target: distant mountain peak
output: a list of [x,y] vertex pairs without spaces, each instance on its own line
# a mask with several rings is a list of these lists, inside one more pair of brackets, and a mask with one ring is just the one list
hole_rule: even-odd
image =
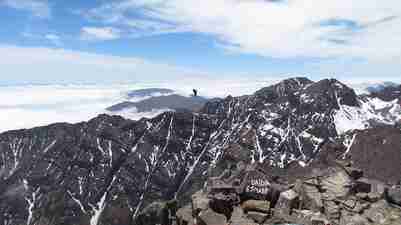
[[323,79],[308,86],[300,92],[302,94],[308,96],[309,99],[315,99],[320,101],[320,107],[332,107],[338,109],[340,108],[340,105],[359,106],[358,99],[357,95],[353,89],[342,83],[336,79]]
[[294,77],[296,78],[292,78],[286,79],[278,83],[261,89],[256,92],[255,91],[255,95],[262,96],[273,99],[284,97],[294,94],[297,91],[308,85],[313,83],[314,82],[308,79],[309,78],[301,77]]
[[193,111],[197,111],[201,109],[207,101],[207,99],[200,96],[195,96],[187,97],[175,94],[170,94],[172,95],[167,95],[155,96],[136,102],[124,101],[126,102],[119,103],[109,107],[105,110],[112,112],[116,112],[126,110],[134,109],[138,112],[148,112],[154,110],[179,110],[183,109]]

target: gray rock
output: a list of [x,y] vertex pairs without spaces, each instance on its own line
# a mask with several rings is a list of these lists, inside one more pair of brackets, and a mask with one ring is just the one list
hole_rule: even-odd
[[275,207],[275,212],[280,211],[281,214],[291,214],[291,212],[293,208],[298,206],[299,204],[299,196],[295,191],[291,189],[281,193],[278,201]]
[[291,216],[286,216],[282,217],[285,218],[290,221],[294,221],[298,223],[299,224],[309,225],[314,224],[321,224],[323,221],[325,225],[326,223],[327,225],[327,218],[322,214],[318,212],[314,212],[309,210],[294,210],[294,211]]
[[364,217],[358,214],[354,215],[351,215],[343,216],[341,220],[340,225],[368,225],[370,224],[368,220]]
[[370,180],[366,178],[361,178],[357,180],[356,180],[354,184],[354,191],[360,193],[368,193],[372,191],[372,185]]
[[[359,200],[361,199],[348,199],[342,202],[342,208],[349,212],[356,213],[361,213],[366,209],[370,207],[370,203],[368,201],[367,203],[365,199]],[[366,196],[368,195],[366,194],[365,194]]]
[[192,196],[192,209],[194,213],[194,215],[198,215],[199,212],[205,210],[209,208],[209,204],[210,200],[207,196],[208,195],[204,194],[202,190],[197,192],[193,195]]
[[168,220],[169,220],[168,216],[167,205],[165,202],[154,202],[148,206],[144,209],[143,209],[141,213],[138,217],[138,224],[170,224]]
[[386,197],[387,199],[390,203],[395,204],[399,206],[401,206],[401,187],[392,187],[394,188],[390,188],[387,190]]
[[295,191],[299,194],[300,202],[300,208],[305,209],[309,209],[317,212],[321,211],[323,207],[322,196],[318,188],[319,186],[319,182],[315,179],[311,179],[306,182],[300,181],[302,180],[297,180],[294,188],[292,189]]
[[217,213],[210,209],[205,210],[207,211],[203,211],[199,213],[198,220],[199,220],[197,225],[223,225],[227,224],[227,218],[222,214]]
[[365,210],[362,216],[368,219],[371,223],[372,224],[397,225],[401,225],[401,210],[388,204],[385,200],[381,200],[371,205],[370,209]]
[[230,217],[233,210],[233,206],[239,202],[238,197],[235,193],[227,193],[221,192],[212,195],[211,198],[209,205],[211,209],[213,209],[215,212],[223,214],[228,218]]
[[193,225],[193,222],[194,220],[192,216],[192,209],[191,205],[187,205],[181,208],[176,212],[177,222],[178,225]]
[[270,209],[270,203],[269,201],[257,200],[250,200],[243,202],[241,205],[242,209],[246,212],[251,211],[256,211],[260,212],[269,213]]
[[324,177],[321,180],[321,185],[327,198],[342,198],[348,195],[350,192],[353,185],[351,177],[346,173],[346,171],[341,168],[335,167],[337,168],[329,168],[327,172],[328,174]]
[[234,207],[233,211],[232,216],[229,222],[230,225],[258,225],[254,221],[246,217],[246,216],[242,208],[240,207]]
[[260,224],[264,222],[269,216],[269,214],[265,213],[257,212],[253,211],[249,211],[247,214],[247,217],[251,219],[257,223]]
[[311,221],[311,225],[324,225],[329,224],[328,220],[327,219],[324,215],[320,214],[315,214],[314,216],[313,214],[310,220]]
[[338,223],[341,217],[341,209],[339,205],[336,202],[328,200],[323,202],[324,204],[324,212],[328,219],[333,223]]
[[208,190],[211,192],[218,192],[223,191],[236,192],[236,190],[234,186],[222,180],[222,178],[218,177],[210,177],[208,181]]
[[375,202],[380,201],[378,200],[383,199],[383,194],[380,194],[376,192],[370,192],[372,193],[368,193],[365,199],[367,201],[372,203]]
[[362,212],[370,207],[370,204],[368,203],[359,203],[359,201],[355,207],[354,206],[354,211],[358,213],[362,213]]
[[359,198],[369,202],[376,202],[384,197],[384,194],[386,189],[386,185],[383,183],[379,181],[365,178],[362,178],[355,181],[354,190],[356,193],[357,191],[356,196]]
[[350,177],[351,177],[355,180],[359,179],[363,177],[363,171],[361,169],[352,167],[345,167],[345,168],[347,171]]

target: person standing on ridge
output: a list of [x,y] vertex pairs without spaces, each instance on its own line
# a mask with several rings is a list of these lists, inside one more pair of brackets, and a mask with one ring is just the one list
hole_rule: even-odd
[[198,93],[199,92],[195,89],[193,89],[193,96],[196,97],[197,97]]

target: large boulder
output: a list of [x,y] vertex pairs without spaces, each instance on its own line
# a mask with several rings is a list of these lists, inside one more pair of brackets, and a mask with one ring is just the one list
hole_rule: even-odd
[[197,217],[198,224],[196,225],[223,225],[227,224],[227,219],[225,215],[217,213],[210,209],[207,209],[207,210],[200,212],[198,218]]
[[297,208],[299,205],[299,196],[295,191],[291,189],[281,193],[278,201],[275,207],[275,212],[281,211],[278,213],[283,214],[291,214],[291,212],[293,208]]
[[330,168],[324,173],[323,177],[320,182],[326,198],[342,198],[347,196],[350,192],[352,188],[353,184],[351,177],[350,177],[344,169],[337,167],[332,167],[334,168]]
[[205,210],[209,208],[209,204],[210,200],[206,194],[201,190],[192,195],[192,208],[194,215],[198,215],[202,210]]
[[242,209],[246,212],[251,211],[255,211],[259,212],[268,213],[270,212],[270,203],[269,201],[257,200],[247,200],[241,204]]
[[399,206],[401,206],[401,188],[399,185],[398,187],[394,187],[390,188],[386,191],[386,198],[390,203],[395,204]]
[[247,213],[247,217],[251,219],[256,222],[256,223],[261,224],[270,216],[269,214],[265,213],[250,211]]
[[227,218],[230,218],[233,210],[233,206],[239,203],[240,202],[237,190],[234,186],[228,183],[217,178],[212,178],[209,182],[210,187],[208,187],[209,191],[208,198],[210,199],[209,206],[211,209],[218,213],[224,214]]
[[194,220],[192,216],[192,209],[191,205],[187,205],[179,209],[176,213],[177,221],[177,225],[193,225],[193,222]]
[[254,221],[246,217],[246,216],[242,208],[240,207],[234,207],[233,211],[232,216],[229,222],[230,225],[258,225]]
[[309,179],[305,181],[297,180],[293,189],[294,191],[298,193],[300,202],[300,208],[305,209],[313,210],[318,212],[322,210],[323,208],[322,196],[319,189],[319,184],[318,180],[313,178],[314,179]]
[[372,189],[372,184],[371,180],[370,180],[366,178],[361,178],[357,180],[356,180],[354,184],[354,188],[353,188],[356,193],[370,193]]
[[209,205],[211,209],[218,213],[224,214],[227,218],[231,217],[231,214],[233,210],[233,206],[238,203],[239,203],[238,198],[238,196],[234,193],[219,192],[209,196],[211,199]]
[[361,170],[361,169],[350,166],[346,166],[345,168],[350,177],[351,177],[355,180],[362,178],[364,174],[363,175],[363,170]]
[[326,200],[328,201],[324,201],[324,212],[328,219],[333,223],[338,224],[340,219],[341,219],[341,209],[337,202],[330,200]]

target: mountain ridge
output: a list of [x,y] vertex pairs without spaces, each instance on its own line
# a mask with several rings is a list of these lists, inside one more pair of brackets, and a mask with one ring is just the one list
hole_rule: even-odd
[[[59,221],[55,224],[128,224],[121,221],[135,221],[145,207],[158,200],[176,199],[185,204],[192,194],[202,188],[209,177],[220,174],[228,165],[235,165],[240,161],[246,164],[260,164],[267,168],[285,169],[295,165],[301,168],[312,166],[324,152],[330,152],[328,145],[339,146],[344,155],[347,150],[361,152],[354,144],[358,130],[346,129],[338,131],[338,119],[355,119],[374,130],[378,123],[387,126],[394,121],[376,113],[364,108],[372,99],[359,97],[352,90],[336,80],[324,80],[320,82],[314,82],[304,79],[296,78],[287,80],[270,87],[262,89],[253,95],[241,96],[209,101],[203,108],[196,112],[187,111],[165,112],[151,119],[129,120],[119,116],[100,115],[90,121],[75,124],[61,123],[25,130],[11,131],[0,134],[1,169],[0,176],[4,182],[0,190],[0,196],[4,204],[0,204],[0,221],[15,224],[25,223],[30,218],[44,223],[51,221]],[[122,214],[117,222],[110,222],[114,210]],[[60,209],[52,211],[51,205],[58,201]],[[366,167],[366,163],[361,161],[361,165]],[[399,129],[390,131],[395,134]],[[391,183],[395,179],[392,174]],[[368,155],[369,160],[374,156]]]

